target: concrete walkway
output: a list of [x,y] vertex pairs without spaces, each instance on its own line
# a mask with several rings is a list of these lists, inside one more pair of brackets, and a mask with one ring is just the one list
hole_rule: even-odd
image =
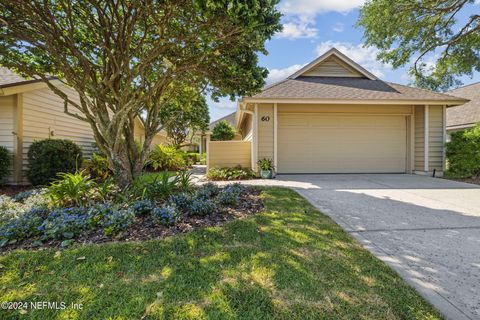
[[265,185],[289,187],[295,189],[321,211],[329,216],[379,258],[391,266],[410,284],[439,310],[448,319],[480,319],[480,187],[474,185],[427,177],[410,175],[357,175],[289,175],[279,176],[274,181],[254,180],[245,183],[255,185]]

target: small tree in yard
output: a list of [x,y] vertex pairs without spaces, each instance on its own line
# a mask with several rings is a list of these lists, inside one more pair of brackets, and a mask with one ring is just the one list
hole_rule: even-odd
[[[190,86],[199,91],[206,87],[213,98],[253,94],[263,86],[267,70],[257,65],[259,52],[266,54],[264,44],[273,34],[281,29],[280,14],[275,8],[278,0],[167,0],[163,1],[143,0],[1,0],[0,5],[0,65],[14,70],[25,76],[39,79],[64,100],[66,113],[89,123],[99,148],[106,156],[119,184],[126,185],[141,173],[152,139],[161,129],[160,114],[162,107],[177,96],[184,86]],[[144,123],[145,131],[142,147],[138,150],[134,137],[134,123],[137,116]],[[72,98],[71,90],[78,96]]]
[[217,123],[212,131],[212,134],[211,139],[214,141],[226,141],[231,140],[235,137],[236,131],[234,127],[227,121],[223,120],[218,123]]
[[210,121],[208,106],[204,96],[194,88],[186,87],[180,91],[177,97],[164,104],[160,112],[160,120],[163,127],[165,129],[170,140],[175,148],[181,148],[190,136],[190,142],[196,132],[204,132],[208,129],[208,125]]
[[364,28],[366,44],[380,49],[378,57],[384,62],[391,63],[395,68],[408,64],[413,64],[410,70],[410,74],[415,77],[416,85],[436,90],[445,90],[460,83],[458,77],[465,75],[472,75],[474,71],[480,71],[480,11],[478,6],[474,4],[474,0],[395,0],[368,0],[362,9],[358,24]]

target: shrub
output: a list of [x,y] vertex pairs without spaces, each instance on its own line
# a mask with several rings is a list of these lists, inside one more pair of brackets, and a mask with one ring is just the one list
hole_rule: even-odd
[[250,169],[238,166],[233,168],[213,168],[209,169],[206,176],[208,180],[219,181],[224,180],[228,181],[237,180],[246,180],[254,178],[256,176],[254,172]]
[[184,211],[188,211],[190,205],[192,200],[192,198],[188,195],[184,193],[183,193],[175,195],[171,195],[168,200],[168,204],[175,207],[179,210]]
[[152,150],[146,163],[146,165],[156,170],[163,171],[174,171],[179,170],[186,167],[186,162],[182,155],[182,151],[176,149],[175,147],[162,145],[158,145],[154,150]]
[[235,137],[236,131],[234,127],[227,121],[226,120],[222,120],[216,124],[212,131],[212,135],[211,137],[212,141],[226,141],[231,140]]
[[241,194],[245,191],[245,187],[237,183],[238,184],[234,184],[226,186],[220,193],[217,198],[218,203],[225,206],[232,205],[237,205],[240,199]]
[[147,184],[145,188],[144,195],[149,199],[154,200],[158,198],[162,199],[166,199],[173,193],[177,186],[178,180],[178,176],[171,176],[171,174],[167,172],[163,172],[155,177],[155,178],[152,182]]
[[192,174],[191,172],[184,170],[186,171],[180,171],[177,176],[178,178],[178,182],[177,182],[180,189],[181,190],[184,192],[190,192],[193,188],[192,177],[191,179]]
[[187,166],[190,166],[199,162],[200,162],[200,155],[199,153],[191,152],[185,152],[181,151],[182,158],[183,158]]
[[30,147],[28,153],[28,158],[29,168],[27,174],[29,181],[34,185],[45,185],[53,181],[57,178],[58,173],[74,173],[80,166],[82,162],[82,153],[80,147],[70,140],[48,139],[34,142]]
[[146,215],[151,213],[154,207],[154,204],[149,200],[141,200],[134,202],[131,206],[131,207],[136,216]]
[[197,216],[206,216],[212,214],[216,210],[216,206],[214,202],[210,199],[201,198],[197,198],[192,200],[189,207],[188,211],[190,215]]
[[81,234],[87,230],[89,226],[89,217],[84,208],[62,208],[55,210],[48,215],[47,219],[45,219],[39,228],[39,230],[42,234],[42,238],[47,239],[71,239]]
[[59,179],[53,182],[47,189],[47,193],[55,206],[68,206],[70,205],[83,206],[90,202],[90,198],[88,196],[92,191],[93,187],[95,187],[95,183],[82,171],[81,172],[71,173],[59,173]]
[[202,165],[206,165],[206,155],[205,153],[200,156],[200,161],[198,162]]
[[196,194],[197,198],[202,198],[209,199],[214,197],[218,195],[220,191],[220,188],[215,184],[211,182],[207,182],[209,183],[204,184],[197,190]]
[[153,209],[152,214],[152,218],[155,223],[160,224],[165,226],[169,226],[173,225],[179,220],[180,216],[179,212],[177,210],[174,206],[170,206],[168,205],[162,208],[157,208]]
[[112,177],[113,173],[109,166],[108,161],[106,157],[95,153],[93,153],[90,159],[84,161],[84,167],[89,176],[96,180],[103,181],[108,179],[108,178]]
[[0,146],[0,186],[4,180],[8,175],[10,171],[11,165],[11,159],[12,159],[11,155],[9,151],[6,147]]
[[451,141],[446,144],[446,154],[448,161],[448,175],[464,178],[480,175],[480,125],[478,125],[474,128],[463,131],[455,132],[451,134]]
[[0,225],[0,247],[5,246],[8,242],[13,241],[17,241],[27,239],[36,236],[40,234],[39,228],[44,220],[47,216],[49,212],[47,208],[33,208],[27,212],[19,215],[19,216],[9,220],[7,223]]
[[104,229],[104,235],[109,236],[115,235],[129,228],[134,221],[134,214],[132,210],[126,209],[122,209],[120,210],[112,210],[106,213],[102,221],[102,225]]

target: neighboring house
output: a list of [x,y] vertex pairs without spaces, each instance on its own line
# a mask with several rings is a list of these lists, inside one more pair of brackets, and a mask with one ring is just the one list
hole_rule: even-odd
[[[205,133],[201,134],[201,136],[200,153],[204,153],[206,150],[206,145],[208,140],[208,136],[210,135],[217,124],[222,121],[226,121],[230,123],[233,127],[236,127],[236,116],[237,112],[233,112],[233,113],[227,115],[219,119],[214,121],[209,124],[209,131]],[[237,133],[233,140],[242,140],[242,135],[237,129]]]
[[471,100],[463,105],[454,107],[447,109],[447,133],[449,134],[456,131],[467,129],[473,127],[480,122],[480,82],[472,84],[449,91],[448,93],[455,96]]
[[[261,92],[251,97],[245,97],[240,101],[236,115],[236,126],[242,134],[243,142],[228,145],[210,144],[207,162],[210,167],[217,166],[241,164],[256,168],[257,159],[272,158],[279,173],[408,173],[431,174],[435,170],[438,175],[442,174],[444,167],[445,118],[447,108],[464,104],[467,100],[453,96],[382,81],[346,56],[333,48],[283,81],[267,87]],[[250,154],[247,162],[244,154]],[[226,160],[228,154],[235,155]],[[222,161],[216,159],[221,154]]]
[[[38,80],[27,80],[5,68],[0,68],[0,145],[8,148],[14,156],[12,172],[7,182],[16,184],[28,182],[25,177],[27,166],[27,155],[29,147],[34,141],[50,138],[69,139],[77,143],[82,149],[85,155],[89,156],[93,150],[94,138],[89,124],[64,113],[64,103],[62,99],[51,91],[44,83]],[[143,127],[139,119],[135,125],[135,136],[139,141],[142,139]],[[164,134],[159,134],[152,143],[161,143],[167,140]],[[70,90],[72,97],[77,96],[74,91]]]

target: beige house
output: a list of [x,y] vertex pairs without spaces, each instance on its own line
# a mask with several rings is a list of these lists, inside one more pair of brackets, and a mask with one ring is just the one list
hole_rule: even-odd
[[463,105],[454,107],[447,109],[447,133],[449,133],[474,127],[476,124],[480,123],[480,82],[465,86],[449,91],[449,94],[471,100]]
[[453,96],[382,81],[336,49],[333,48],[285,80],[267,87],[259,94],[241,99],[236,114],[236,126],[242,134],[242,142],[208,143],[207,161],[208,167],[242,165],[256,169],[257,159],[272,158],[279,174],[306,173],[407,173],[430,174],[434,171],[440,176],[444,169],[444,151],[446,116],[447,108],[464,104],[467,100]]
[[[92,131],[89,124],[64,113],[64,101],[55,94],[42,82],[38,80],[27,80],[5,68],[0,68],[0,145],[8,148],[14,156],[12,172],[7,182],[16,184],[28,182],[25,177],[27,166],[27,155],[29,147],[34,141],[50,138],[69,139],[77,143],[82,149],[86,157],[92,153],[94,140]],[[142,140],[144,129],[139,119],[135,125],[135,136],[138,141]],[[158,134],[152,144],[166,143],[166,134]],[[71,91],[72,96],[76,96],[75,92]]]

